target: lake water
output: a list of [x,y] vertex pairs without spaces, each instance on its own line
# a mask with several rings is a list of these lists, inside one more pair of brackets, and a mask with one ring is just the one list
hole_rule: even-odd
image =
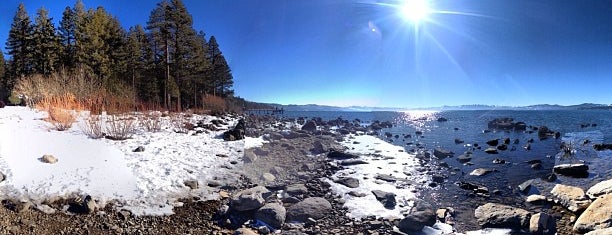
[[[612,143],[612,110],[579,110],[521,111],[494,110],[490,111],[443,111],[439,112],[427,111],[395,112],[285,112],[282,116],[288,118],[306,117],[304,118],[321,117],[324,121],[340,118],[347,120],[359,119],[364,123],[369,123],[375,120],[394,122],[394,127],[381,130],[378,137],[395,145],[404,147],[406,151],[413,151],[420,145],[422,149],[432,151],[437,147],[455,152],[454,157],[440,160],[431,158],[429,164],[432,174],[439,174],[446,177],[445,182],[433,187],[425,187],[421,192],[421,197],[440,207],[450,206],[457,210],[457,220],[462,222],[460,230],[478,229],[473,216],[473,209],[487,202],[495,202],[525,208],[524,197],[517,188],[519,184],[527,180],[541,177],[552,172],[552,168],[555,164],[585,162],[590,166],[589,177],[579,179],[560,176],[556,182],[581,187],[586,190],[597,182],[612,178],[612,151],[603,151],[597,152],[592,149],[592,143]],[[513,118],[515,122],[524,122],[529,126],[547,126],[550,130],[561,132],[561,138],[557,139],[553,137],[542,140],[538,138],[537,133],[506,131],[485,131],[490,120],[507,117]],[[489,197],[480,197],[458,187],[455,183],[460,181],[480,184],[488,187],[491,192],[498,190],[498,194],[493,194]],[[513,142],[518,138],[518,144],[511,143],[506,151],[499,151],[499,154],[488,154],[483,151],[487,146],[486,140],[509,138]],[[560,147],[562,142],[570,143],[577,150],[575,155],[570,158],[561,158]],[[471,166],[456,161],[456,157],[467,151],[473,151]],[[477,168],[489,168],[497,171],[484,176],[473,176],[468,173]],[[530,164],[524,162],[531,160],[541,160],[542,169],[532,169]],[[524,148],[529,139],[534,139],[530,151]],[[495,158],[505,160],[507,164],[493,164]],[[459,139],[465,142],[457,145],[454,139]],[[439,122],[439,117],[445,118],[449,121]],[[472,148],[476,142],[482,149]],[[415,131],[423,132],[422,136],[416,136]],[[387,132],[394,136],[390,138],[384,137]],[[411,138],[404,138],[409,133]],[[450,167],[440,167],[446,164]],[[586,139],[589,143],[583,144]]]

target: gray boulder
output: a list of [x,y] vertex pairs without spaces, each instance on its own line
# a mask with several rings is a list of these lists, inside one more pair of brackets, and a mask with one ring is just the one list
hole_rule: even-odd
[[612,228],[608,228],[604,229],[600,229],[594,230],[585,234],[586,235],[607,235],[612,234]]
[[268,203],[263,206],[256,211],[255,215],[255,219],[259,220],[277,229],[282,227],[285,221],[286,215],[286,209],[281,205],[277,203]]
[[581,164],[563,164],[554,166],[553,169],[554,173],[572,177],[576,177],[581,178],[588,177],[588,171],[589,167],[587,165],[583,164],[579,163]]
[[451,151],[438,148],[437,148],[435,149],[434,150],[433,155],[439,159],[443,159],[449,157],[451,157],[455,154]]
[[317,125],[315,121],[313,120],[309,120],[302,126],[301,130],[312,132],[315,132],[317,129]]
[[474,214],[477,219],[479,224],[484,227],[507,228],[517,229],[522,228],[526,228],[529,222],[531,216],[529,212],[522,209],[500,204],[494,203],[487,203],[486,205],[480,206],[476,209]]
[[309,218],[316,219],[314,220],[320,219],[326,216],[332,209],[331,203],[325,199],[320,197],[311,197],[305,199],[302,201],[295,204],[288,208],[287,215],[287,221],[303,222],[301,223],[307,222]]
[[231,199],[230,204],[231,208],[237,211],[245,211],[254,210],[259,208],[263,206],[265,202],[265,198],[271,194],[269,190],[262,186],[259,186],[241,191],[234,195]]
[[409,233],[417,231],[421,231],[425,226],[433,226],[436,222],[436,215],[433,210],[432,206],[428,203],[422,200],[417,200],[414,203],[414,207],[411,209],[410,213],[399,222],[398,227],[400,231],[405,233]]
[[286,187],[286,191],[289,195],[293,196],[306,194],[308,191],[308,190],[304,184],[294,184]]
[[350,188],[358,188],[359,186],[359,180],[355,178],[349,177],[346,177],[333,181],[339,184],[343,185]]

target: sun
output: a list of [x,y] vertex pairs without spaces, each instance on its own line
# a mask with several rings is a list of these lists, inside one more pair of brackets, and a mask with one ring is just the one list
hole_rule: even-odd
[[402,18],[406,20],[411,21],[416,24],[417,24],[428,19],[428,16],[432,13],[432,9],[429,5],[429,0],[404,0],[399,7],[400,14]]

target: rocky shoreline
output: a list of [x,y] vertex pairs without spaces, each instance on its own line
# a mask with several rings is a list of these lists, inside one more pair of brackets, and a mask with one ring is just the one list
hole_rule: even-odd
[[[337,183],[352,188],[361,179],[339,178],[334,174],[355,164],[368,164],[361,157],[350,153],[342,143],[356,142],[349,136],[362,135],[381,135],[390,138],[398,138],[393,135],[381,132],[394,125],[388,122],[374,122],[366,126],[359,121],[310,119],[279,120],[268,116],[249,116],[242,123],[246,137],[262,137],[265,143],[245,150],[242,162],[233,163],[235,172],[242,175],[236,184],[226,185],[209,181],[206,185],[219,191],[219,200],[205,201],[197,197],[182,199],[183,206],[174,208],[174,214],[169,216],[134,216],[126,210],[117,211],[111,202],[106,207],[80,212],[67,212],[67,206],[75,203],[87,207],[87,201],[62,200],[48,205],[60,213],[48,214],[27,204],[9,200],[2,200],[0,234],[266,234],[270,233],[291,234],[452,234],[486,228],[507,228],[513,230],[499,230],[503,233],[518,234],[609,234],[612,223],[612,180],[604,181],[585,191],[581,188],[557,183],[549,178],[531,180],[510,191],[517,192],[505,197],[492,197],[498,193],[475,183],[464,182],[458,189],[472,191],[471,210],[459,210],[452,202],[435,199],[436,190],[442,190],[450,183],[447,176],[438,174],[448,168],[442,162],[431,159],[453,157],[444,149],[414,148],[419,164],[416,174],[427,176],[429,180],[409,183],[417,196],[404,205],[409,205],[401,217],[380,218],[369,216],[356,220],[348,216],[350,210],[345,207],[346,199],[334,192],[331,184]],[[404,207],[393,193],[371,191],[385,208]],[[390,175],[375,179],[380,183],[395,185],[403,179]],[[243,138],[235,129],[228,141]],[[545,131],[546,137],[555,137],[555,132]],[[579,172],[584,166],[567,166]],[[379,153],[373,150],[374,161]],[[354,197],[364,196],[355,191]],[[458,190],[457,195],[466,193]],[[523,124],[513,126],[523,128]]]

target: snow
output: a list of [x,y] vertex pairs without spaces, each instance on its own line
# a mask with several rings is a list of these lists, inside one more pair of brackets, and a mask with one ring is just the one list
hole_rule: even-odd
[[[361,157],[360,159],[370,163],[360,165],[348,166],[344,169],[339,171],[333,176],[334,178],[347,177],[352,177],[359,180],[359,188],[349,188],[343,185],[333,182],[333,180],[327,180],[331,185],[332,190],[337,194],[342,196],[345,201],[344,207],[349,209],[347,216],[358,219],[371,216],[390,218],[403,218],[403,213],[408,211],[411,207],[411,201],[417,197],[412,191],[414,185],[410,185],[410,182],[421,182],[426,180],[426,176],[418,174],[415,169],[418,165],[418,161],[413,154],[405,153],[402,147],[393,145],[373,136],[363,135],[350,135],[347,141],[341,143],[349,149],[349,153],[355,154]],[[397,206],[392,210],[384,208],[383,204],[376,199],[371,192],[374,190],[380,190],[396,194]],[[382,174],[391,175],[401,180],[391,183],[375,179],[376,174]],[[363,197],[356,197],[348,194],[353,191],[367,195]]]
[[[0,171],[7,176],[5,181],[0,184],[0,191],[4,197],[13,197],[38,203],[72,195],[90,195],[102,205],[112,200],[116,202],[117,206],[131,211],[137,215],[158,215],[171,214],[174,206],[180,205],[176,199],[194,195],[204,199],[212,199],[218,196],[216,189],[206,187],[206,182],[213,180],[224,182],[235,180],[230,162],[238,160],[242,155],[245,141],[226,142],[221,139],[222,130],[206,134],[176,133],[172,130],[169,118],[162,118],[164,122],[163,129],[156,133],[148,132],[139,126],[131,139],[120,141],[88,138],[79,128],[83,125],[75,124],[71,129],[62,132],[53,130],[44,120],[46,113],[23,107],[6,107],[0,110]],[[47,153],[57,157],[58,162],[54,164],[43,163],[38,159]],[[198,180],[201,189],[191,190],[183,184],[185,180]],[[190,118],[193,123],[197,120],[209,121],[215,117],[195,115]],[[139,146],[144,146],[145,152],[132,152]],[[86,113],[81,115],[79,122],[83,124]],[[225,129],[235,124],[236,120],[232,120]]]
[[259,147],[263,146],[264,143],[268,143],[268,141],[264,140],[264,138],[265,137],[261,136],[257,138],[251,137],[246,136],[244,142],[244,148],[247,149]]

